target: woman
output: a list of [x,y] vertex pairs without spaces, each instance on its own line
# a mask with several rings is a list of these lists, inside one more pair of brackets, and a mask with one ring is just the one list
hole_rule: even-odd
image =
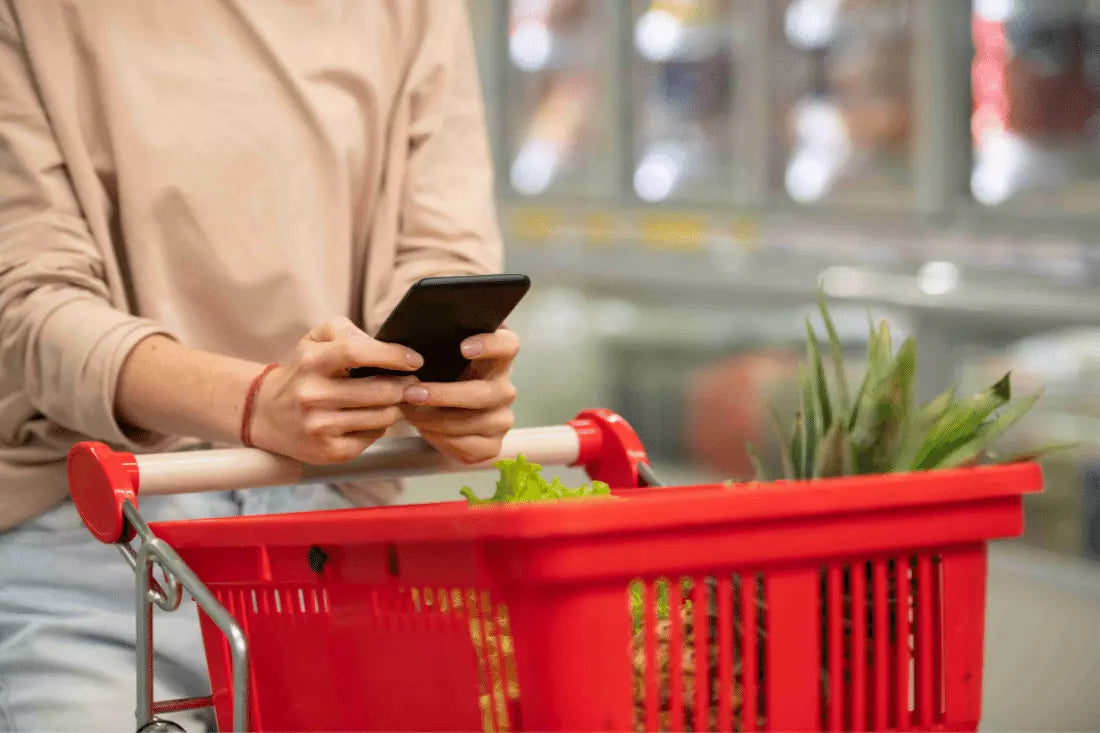
[[[348,460],[405,419],[439,450],[469,463],[492,457],[512,422],[509,371],[519,340],[506,331],[470,339],[463,349],[475,362],[468,380],[453,385],[419,384],[410,378],[347,379],[346,368],[360,365],[415,370],[420,355],[369,338],[411,283],[427,275],[491,273],[500,267],[501,246],[494,220],[490,164],[465,3],[454,0],[158,0],[0,0],[0,730],[125,730],[133,727],[132,578],[111,548],[92,542],[66,497],[63,458],[73,442],[91,437],[141,452],[244,443],[315,464]],[[391,486],[301,487],[144,500],[142,510],[153,520],[380,503],[391,497]],[[157,617],[159,697],[201,694],[204,667],[192,612]]]

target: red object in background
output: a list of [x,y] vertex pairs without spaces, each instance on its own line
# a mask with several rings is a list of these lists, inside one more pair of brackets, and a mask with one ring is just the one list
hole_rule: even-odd
[[1080,22],[1067,22],[1061,30],[1068,34],[1064,44],[1071,52],[1063,69],[1053,74],[1037,62],[1015,52],[1010,46],[1004,22],[992,21],[975,15],[972,26],[975,53],[971,71],[973,104],[972,128],[976,145],[989,132],[1008,130],[1030,139],[1077,140],[1084,134],[1090,121],[1100,110],[1100,92],[1089,83],[1085,72],[1084,33]]
[[1004,131],[1009,127],[1010,100],[1007,89],[1006,72],[1009,56],[1008,43],[1003,22],[989,21],[975,14],[972,29],[975,51],[971,72],[971,83],[973,104],[972,131],[974,145],[980,144],[986,134]]
[[798,357],[795,353],[775,349],[736,355],[700,370],[691,377],[686,391],[684,429],[685,450],[693,460],[709,471],[736,479],[749,478],[753,472],[745,449],[746,443],[752,443],[761,451],[774,442],[768,409],[771,394],[796,383]]

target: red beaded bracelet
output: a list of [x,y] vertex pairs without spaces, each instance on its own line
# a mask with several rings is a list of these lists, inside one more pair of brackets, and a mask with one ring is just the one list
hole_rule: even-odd
[[273,363],[268,365],[253,379],[245,400],[242,416],[240,432],[240,441],[243,446],[249,448],[253,447],[251,439],[251,423],[255,405],[256,397],[264,380],[270,372],[277,368],[278,364]]

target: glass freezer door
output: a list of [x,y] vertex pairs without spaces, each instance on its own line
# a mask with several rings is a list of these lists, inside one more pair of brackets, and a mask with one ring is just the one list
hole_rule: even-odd
[[973,11],[974,56],[971,67],[973,155],[971,191],[977,203],[994,208],[1009,203],[1029,211],[1094,215],[1100,211],[1100,3],[1087,0],[974,0]]
[[615,194],[616,171],[613,129],[616,103],[611,93],[615,56],[614,3],[603,0],[511,0],[507,3],[508,31],[501,115],[504,121],[506,142],[504,173],[512,192],[529,198],[542,195],[607,196]]
[[777,0],[772,6],[777,15],[769,27],[774,52],[772,85],[775,104],[772,131],[779,154],[773,176],[789,199],[801,204],[831,203],[873,208],[901,209],[911,204],[914,190],[913,157],[914,139],[914,0]]
[[730,199],[735,192],[743,191],[749,167],[745,150],[751,144],[746,122],[749,105],[735,103],[746,92],[737,85],[737,72],[752,62],[744,57],[746,35],[752,33],[749,18],[751,0],[632,0],[632,117],[633,191],[640,200],[651,203],[674,199]]

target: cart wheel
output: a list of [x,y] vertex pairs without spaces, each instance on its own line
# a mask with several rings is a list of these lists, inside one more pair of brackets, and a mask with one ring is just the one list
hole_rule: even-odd
[[137,733],[186,733],[186,730],[174,722],[158,719],[154,719],[153,721],[138,729]]

